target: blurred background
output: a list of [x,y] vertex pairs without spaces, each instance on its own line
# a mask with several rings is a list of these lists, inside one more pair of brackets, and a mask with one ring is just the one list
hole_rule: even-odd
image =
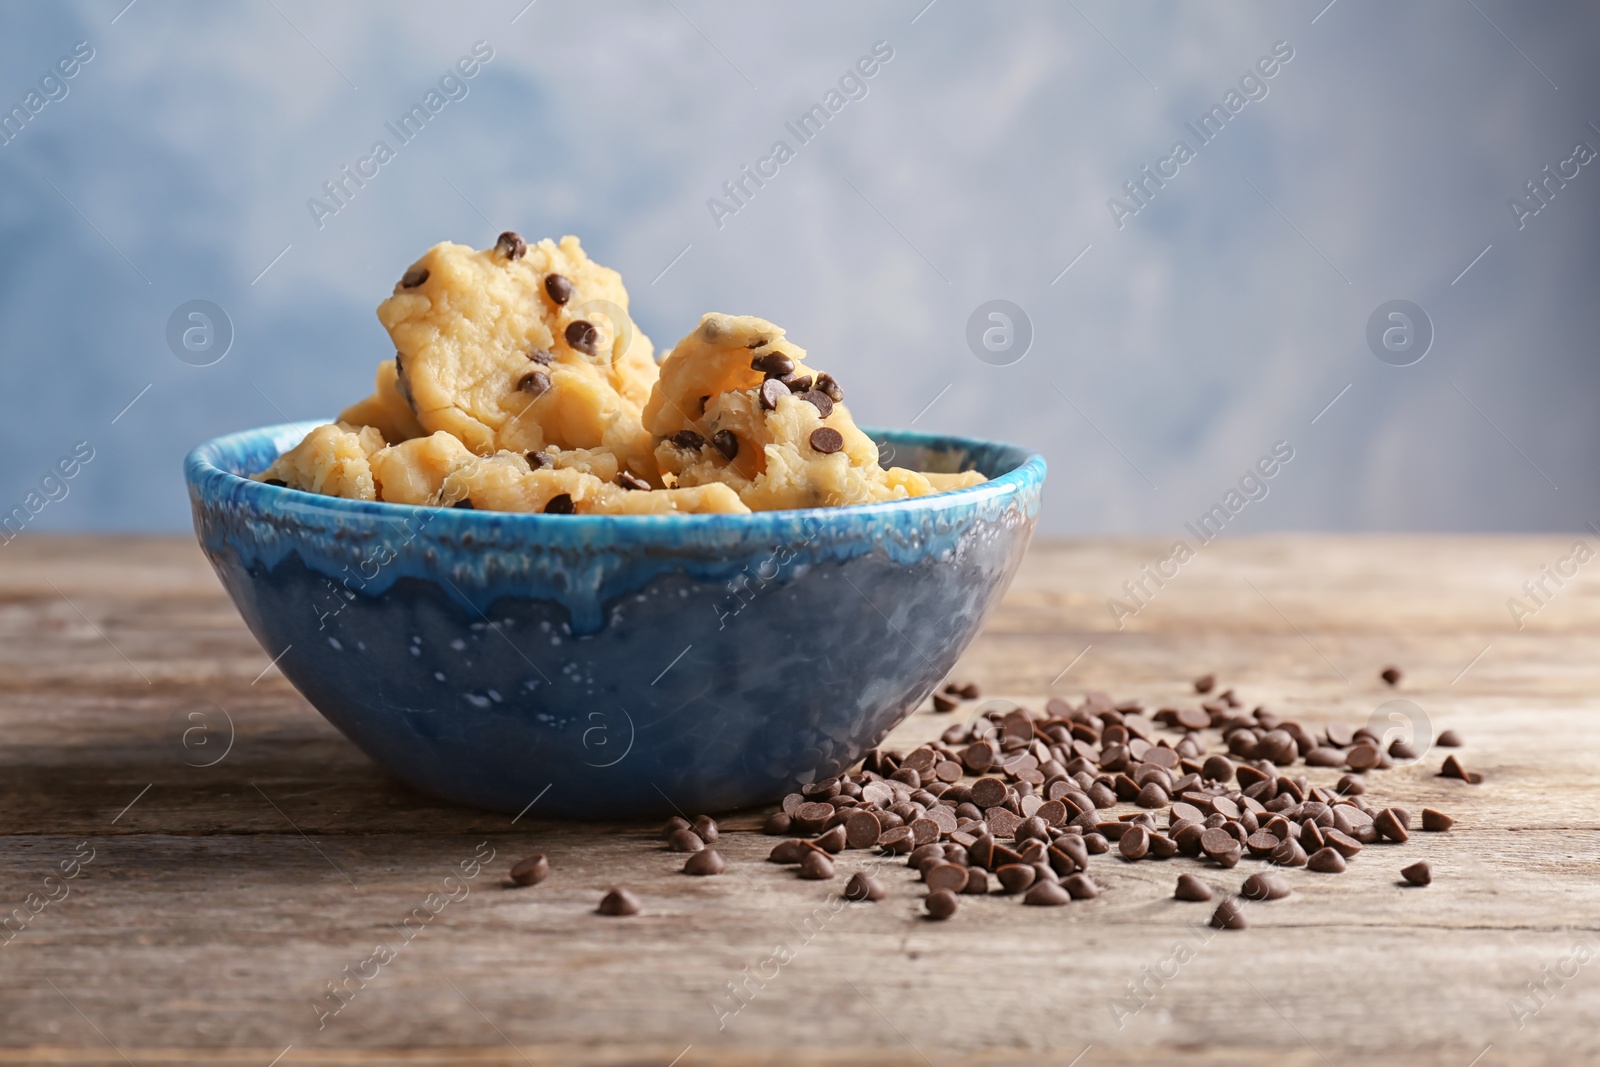
[[[505,228],[533,238],[576,233],[594,258],[623,272],[638,325],[665,349],[710,309],[769,317],[844,382],[859,422],[1004,438],[1040,449],[1051,463],[1044,532],[1180,535],[1274,449],[1291,455],[1233,516],[1227,530],[1582,530],[1600,520],[1597,210],[1600,206],[1600,7],[1484,0],[1427,4],[1345,0],[1174,7],[1139,3],[818,3],[786,8],[673,0],[610,4],[515,0],[445,5],[264,0],[232,4],[97,0],[0,7],[0,510],[39,500],[25,530],[181,530],[189,524],[181,458],[198,441],[237,429],[331,414],[369,391],[375,363],[391,351],[372,310],[411,259],[443,239],[486,246]],[[75,477],[40,483],[77,450]]]

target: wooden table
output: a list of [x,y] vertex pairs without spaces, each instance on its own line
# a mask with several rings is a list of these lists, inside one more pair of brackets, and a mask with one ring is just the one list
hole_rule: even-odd
[[[1096,688],[1153,701],[1194,700],[1188,679],[1211,670],[1246,699],[1315,725],[1334,718],[1360,725],[1381,702],[1401,694],[1468,739],[1459,756],[1486,777],[1480,786],[1434,777],[1442,752],[1379,777],[1370,797],[1456,814],[1456,830],[1362,853],[1342,877],[1294,871],[1291,899],[1249,906],[1250,930],[1208,936],[1209,907],[1172,901],[1175,876],[1195,863],[1095,860],[1103,897],[1060,909],[1022,908],[1014,897],[967,898],[948,924],[922,921],[910,873],[898,863],[849,852],[841,868],[881,867],[893,891],[883,904],[827,907],[834,885],[801,881],[767,862],[757,814],[725,820],[726,877],[687,879],[648,827],[555,825],[450,807],[412,794],[377,770],[293,692],[245,630],[198,552],[187,539],[24,538],[0,548],[0,781],[0,909],[30,916],[0,949],[0,1063],[412,1064],[1069,1063],[1564,1065],[1600,1058],[1600,562],[1587,565],[1517,629],[1506,601],[1571,548],[1573,537],[1277,537],[1212,543],[1119,632],[1104,602],[1167,551],[1159,542],[1096,541],[1039,545],[957,674],[1027,704]],[[535,848],[549,853],[555,874],[536,889],[505,888],[508,864]],[[595,901],[612,882],[634,887],[647,912],[627,921],[594,916]],[[899,743],[933,736],[953,718],[921,711],[900,729]],[[1397,869],[1418,857],[1434,864],[1431,888],[1399,887]],[[1142,1004],[1126,992],[1148,969],[1172,975]],[[328,985],[356,972],[341,1011],[326,1015]],[[1407,670],[1398,695],[1376,678],[1390,661]],[[1232,889],[1244,872],[1207,871],[1211,884]],[[743,1007],[727,990],[756,972]],[[768,962],[781,942],[794,953],[782,966]],[[474,855],[495,855],[472,879]]]

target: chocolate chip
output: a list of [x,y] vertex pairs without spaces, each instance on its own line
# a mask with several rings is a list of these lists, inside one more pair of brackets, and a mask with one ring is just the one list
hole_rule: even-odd
[[629,471],[622,471],[615,477],[615,484],[626,490],[642,490],[647,491],[651,489],[650,483]]
[[674,446],[687,450],[698,450],[704,446],[705,438],[697,432],[691,429],[685,429],[673,434],[669,439]]
[[[830,374],[824,373],[818,375],[816,379],[815,388],[826,395],[836,403],[842,402],[844,398],[843,390],[837,382]],[[975,691],[973,696],[966,699],[976,699]]]
[[780,380],[769,378],[762,383],[758,390],[758,397],[761,408],[768,411],[775,410],[780,399],[785,396],[790,395],[788,390]]
[[709,844],[717,840],[720,835],[720,829],[714,819],[707,815],[699,815],[692,821],[691,828],[705,843]]
[[1184,873],[1179,876],[1174,894],[1174,899],[1193,902],[1202,902],[1212,899],[1213,893],[1209,886],[1192,874]]
[[1459,734],[1453,729],[1446,729],[1440,733],[1435,742],[1436,745],[1444,747],[1458,747],[1462,745],[1462,740]]
[[1390,665],[1386,667],[1380,672],[1380,676],[1384,682],[1391,686],[1397,686],[1403,677],[1403,673],[1399,667]]
[[808,880],[825,880],[833,878],[835,874],[834,865],[831,859],[822,852],[810,849],[800,861],[798,872],[800,878]]
[[534,451],[526,454],[527,461],[531,469],[535,470],[549,468],[553,467],[553,458],[547,453],[540,451]]
[[568,515],[576,513],[573,499],[570,494],[562,493],[549,498],[544,508],[544,513]]
[[941,713],[953,711],[958,705],[958,701],[941,693],[935,693],[932,697],[932,702],[934,710]]
[[775,845],[769,854],[768,861],[781,864],[792,864],[800,862],[807,853],[814,851],[809,842],[799,839],[792,838]]
[[769,816],[763,826],[763,833],[769,835],[782,835],[791,832],[793,820],[788,814],[778,811]]
[[848,881],[843,894],[845,898],[854,901],[879,901],[887,897],[887,891],[877,879],[864,872],[858,872]]
[[878,844],[882,831],[882,827],[877,815],[870,811],[861,810],[852,812],[843,824],[848,847],[856,849],[872,848]]
[[1375,768],[1382,759],[1382,754],[1376,745],[1366,742],[1362,742],[1351,747],[1345,754],[1345,762],[1353,770],[1365,770]]
[[947,920],[956,914],[958,907],[956,895],[947,889],[942,889],[929,894],[924,903],[929,919],[941,921]]
[[1356,796],[1365,793],[1365,785],[1360,779],[1350,775],[1344,775],[1339,780],[1336,787],[1336,793],[1347,796]]
[[986,895],[989,890],[987,873],[983,868],[976,866],[967,868],[968,880],[966,885],[960,892],[971,895]]
[[826,419],[833,413],[834,405],[832,400],[824,393],[813,390],[799,394],[800,399],[813,405],[817,410],[822,418]]
[[1216,679],[1214,674],[1207,674],[1195,679],[1193,684],[1196,693],[1203,694],[1211,692],[1214,688],[1216,683]]
[[[565,305],[571,298],[574,292],[574,285],[569,279],[559,273],[549,273],[544,280],[544,285],[548,295],[557,305]],[[569,327],[569,343],[571,338]]]
[[1002,893],[1015,893],[1023,891],[1033,884],[1037,876],[1037,872],[1031,864],[1011,863],[999,867],[994,873],[1000,884]]
[[1402,738],[1396,738],[1390,745],[1388,751],[1389,756],[1395,759],[1408,760],[1417,758],[1418,754],[1413,746]]
[[1315,852],[1308,857],[1306,864],[1307,870],[1323,873],[1341,873],[1346,870],[1347,865],[1345,857],[1336,849],[1332,847],[1325,847]]
[[527,393],[535,397],[542,395],[551,388],[551,380],[548,374],[540,371],[534,371],[526,374],[518,381],[517,387],[519,391]]
[[542,881],[550,874],[550,867],[547,857],[543,854],[535,853],[520,861],[511,868],[510,879],[519,886],[532,886]]
[[1123,858],[1130,860],[1137,860],[1142,858],[1149,852],[1150,833],[1143,825],[1133,824],[1124,832],[1119,840],[1118,849]]
[[1023,901],[1025,905],[1050,907],[1067,905],[1072,898],[1069,892],[1059,883],[1046,880],[1035,884],[1025,895]]
[[667,845],[670,850],[676,852],[698,852],[706,846],[704,840],[690,828],[680,828],[675,830],[667,837]]
[[788,389],[791,394],[799,395],[811,391],[813,380],[811,376],[789,375],[776,380],[780,382]]
[[534,349],[528,353],[528,358],[532,361],[545,366],[550,366],[556,361],[556,357],[548,351],[543,349]]
[[1427,861],[1418,861],[1400,870],[1401,876],[1413,886],[1426,886],[1431,884],[1431,868]]
[[1347,859],[1352,858],[1360,852],[1363,847],[1361,843],[1349,834],[1337,829],[1329,829],[1323,832],[1328,847],[1332,847]]
[[1468,772],[1454,754],[1446,756],[1439,773],[1440,777],[1452,778],[1466,781],[1472,784],[1476,784],[1482,781],[1482,775],[1476,772]]
[[1071,897],[1076,900],[1093,899],[1099,896],[1099,887],[1086,873],[1076,873],[1064,879],[1061,884]]
[[1247,877],[1241,887],[1240,894],[1247,899],[1259,901],[1282,899],[1290,895],[1292,890],[1287,880],[1281,875],[1271,872],[1258,872]]
[[1373,826],[1381,836],[1397,843],[1403,843],[1408,840],[1407,830],[1394,809],[1386,808],[1373,819]]
[[1218,905],[1211,918],[1210,925],[1218,929],[1235,930],[1241,930],[1248,928],[1248,923],[1244,915],[1242,906],[1236,898],[1227,898]]
[[624,888],[613,888],[602,899],[597,909],[599,914],[611,916],[629,916],[638,914],[642,908],[638,899],[630,890]]
[[833,826],[814,840],[811,844],[832,854],[836,854],[844,850],[847,844],[847,833],[842,823]]
[[727,869],[726,862],[715,849],[708,847],[690,856],[683,868],[683,873],[698,876],[711,876],[723,874]]
[[711,439],[713,447],[727,459],[731,460],[735,458],[739,451],[739,440],[731,431],[724,429],[715,432]]
[[1272,862],[1277,865],[1287,867],[1297,867],[1306,865],[1308,861],[1306,852],[1298,841],[1291,838],[1282,842],[1273,852],[1270,857]]
[[593,324],[585,320],[574,320],[565,328],[564,335],[567,342],[572,348],[592,356],[596,354],[599,341],[599,331]]
[[841,434],[838,430],[824,426],[813,430],[809,437],[809,444],[814,451],[825,455],[839,452],[843,447],[844,442]]
[[413,268],[405,273],[400,282],[402,288],[415,288],[425,283],[431,274],[427,268]]
[[1214,755],[1206,759],[1201,770],[1202,776],[1207,779],[1220,782],[1230,781],[1234,777],[1235,769],[1233,762],[1225,756],[1219,755]]
[[936,862],[923,869],[923,880],[931,891],[946,890],[953,892],[960,892],[964,890],[967,882],[966,868],[959,864],[948,862]]
[[768,352],[753,358],[750,364],[751,368],[764,374],[769,378],[780,378],[794,373],[796,364],[793,359],[779,352]]
[[673,834],[680,830],[692,829],[691,823],[686,819],[680,816],[672,816],[661,828],[660,835],[663,840],[670,840]]
[[1454,823],[1454,819],[1446,814],[1430,808],[1424,808],[1421,813],[1421,828],[1427,832],[1441,832],[1448,831]]
[[514,261],[523,257],[526,252],[526,242],[516,231],[504,231],[497,240],[496,250],[505,256],[507,260]]

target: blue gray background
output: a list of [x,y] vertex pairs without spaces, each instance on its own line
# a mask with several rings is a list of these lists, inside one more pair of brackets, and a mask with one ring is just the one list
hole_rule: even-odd
[[[770,317],[844,382],[861,422],[998,437],[1038,447],[1053,465],[1044,528],[1050,532],[1179,534],[1280,440],[1295,454],[1229,530],[1578,530],[1600,520],[1596,270],[1600,161],[1586,165],[1520,226],[1507,201],[1583,142],[1600,149],[1600,8],[1580,4],[1311,2],[1190,6],[1114,3],[724,5],[686,0],[629,3],[329,4],[304,0],[230,4],[99,1],[0,5],[0,110],[12,109],[81,40],[95,55],[0,153],[0,511],[22,500],[57,460],[88,440],[96,456],[28,529],[178,530],[189,524],[180,459],[195,442],[239,428],[330,414],[365,393],[388,343],[372,311],[408,261],[440,239],[486,245],[505,227],[532,237],[573,233],[629,282],[636,320],[664,348],[711,309]],[[1106,202],[1177,139],[1280,40],[1294,58],[1121,230]],[[1406,368],[1379,362],[1365,337],[1372,311],[1393,298],[1418,303],[1436,334],[1424,359]],[[219,363],[193,367],[168,348],[167,320],[191,299],[225,308],[235,338]],[[1034,334],[1024,358],[996,367],[969,349],[968,318],[992,298],[1021,306]],[[480,40],[494,58],[405,146],[385,130]],[[805,146],[784,130],[880,40],[894,56]],[[720,228],[706,202],[781,137],[797,154]],[[306,202],[382,138],[397,154],[320,229]]]

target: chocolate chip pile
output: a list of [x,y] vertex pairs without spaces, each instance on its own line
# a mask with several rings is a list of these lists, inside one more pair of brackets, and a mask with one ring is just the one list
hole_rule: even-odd
[[[1373,731],[1332,724],[1317,734],[1260,706],[1246,714],[1232,689],[1194,707],[1163,707],[1147,717],[1145,705],[1090,691],[1079,706],[1053,698],[1041,714],[1021,708],[990,711],[909,752],[870,751],[860,770],[791,793],[764,826],[769,835],[798,834],[773,848],[771,862],[799,865],[800,877],[832,877],[832,857],[849,847],[906,855],[929,891],[924,904],[931,919],[955,915],[958,894],[1022,894],[1023,904],[1053,907],[1100,894],[1089,872],[1090,857],[1113,851],[1126,862],[1188,857],[1225,870],[1248,856],[1275,865],[1338,874],[1368,845],[1407,842],[1414,820],[1405,807],[1368,805],[1364,777],[1417,755],[1403,738],[1384,745]],[[1287,881],[1269,870],[1246,878],[1237,895],[1253,900],[1276,900],[1290,893]],[[946,712],[979,695],[975,686],[950,684],[933,698],[936,711]],[[1183,874],[1173,895],[1180,900],[1210,900],[1212,889],[1193,875]],[[1346,770],[1333,788],[1311,785],[1295,764]],[[1246,925],[1236,898],[1220,904],[1211,923],[1227,930]],[[1424,809],[1420,829],[1442,833],[1454,823],[1445,813]],[[1428,885],[1432,874],[1421,861],[1400,872],[1409,885]],[[1440,775],[1479,782],[1452,754]],[[1215,688],[1214,676],[1193,683],[1203,697]],[[1448,748],[1461,742],[1448,730],[1437,741]],[[1401,672],[1391,666],[1381,676],[1392,686]],[[1132,803],[1134,813],[1112,814],[1118,803]],[[1225,753],[1208,749],[1212,737],[1219,738]]]
[[[1369,729],[1330,724],[1317,734],[1260,706],[1247,714],[1231,689],[1193,707],[1163,707],[1147,717],[1144,704],[1089,691],[1079,705],[1052,698],[1042,714],[1025,709],[991,710],[906,753],[873,750],[855,772],[817,782],[787,796],[763,827],[769,835],[792,835],[772,848],[768,861],[794,867],[800,879],[824,881],[836,877],[834,857],[849,849],[905,856],[928,891],[923,903],[929,919],[944,920],[956,914],[960,895],[1018,894],[1027,906],[1059,906],[1101,894],[1089,871],[1090,857],[1114,852],[1126,863],[1187,857],[1216,869],[1234,868],[1247,856],[1269,865],[1338,874],[1369,845],[1406,843],[1415,823],[1407,808],[1373,806],[1364,799],[1366,777],[1417,755],[1402,738],[1387,745]],[[682,873],[707,877],[724,873],[729,864],[714,847],[720,829],[710,816],[670,819],[661,832],[668,850],[688,854]],[[1288,880],[1271,869],[1254,872],[1218,905],[1210,921],[1219,929],[1238,930],[1248,925],[1240,900],[1271,901],[1291,895]],[[932,697],[935,712],[949,712],[980,695],[976,685],[950,683]],[[873,874],[858,872],[842,894],[851,901],[880,901],[889,893]],[[1201,902],[1213,900],[1213,888],[1190,872],[1178,875],[1174,899]],[[518,885],[536,884],[550,873],[545,856],[534,854],[511,870]],[[637,915],[638,899],[618,887],[601,900],[600,915]],[[1332,788],[1311,785],[1295,764],[1346,771]],[[1415,825],[1425,832],[1447,832],[1455,820],[1440,811],[1423,808]],[[1431,867],[1420,860],[1399,870],[1406,885],[1431,885]],[[1483,780],[1449,754],[1439,776],[1474,783]],[[1207,697],[1217,684],[1210,674],[1193,682],[1196,693]],[[1448,729],[1435,742],[1446,748],[1462,744]],[[1400,670],[1389,666],[1380,675],[1390,685],[1399,684]],[[1226,752],[1207,750],[1214,738]],[[1116,814],[1119,803],[1139,810]]]

